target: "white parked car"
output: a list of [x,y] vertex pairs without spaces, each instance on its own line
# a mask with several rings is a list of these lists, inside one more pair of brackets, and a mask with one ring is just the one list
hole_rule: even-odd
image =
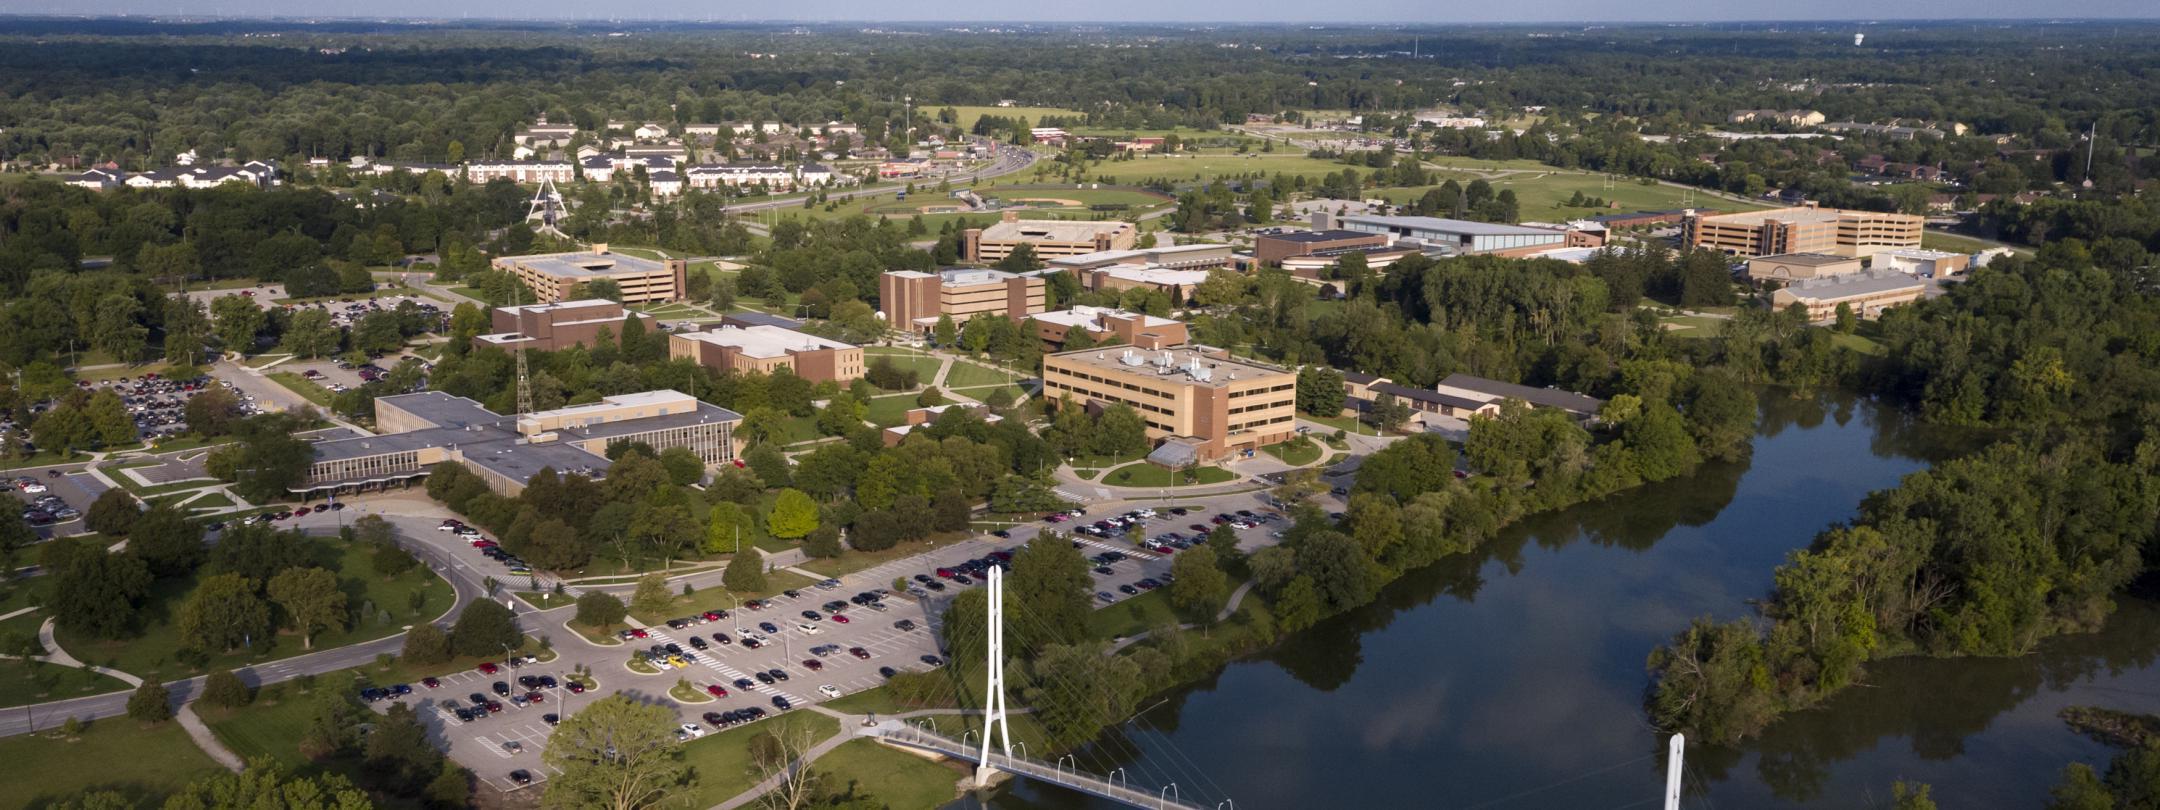
[[699,738],[706,734],[706,730],[700,725],[693,723],[685,723],[680,726],[677,734],[678,738],[683,740]]
[[797,629],[805,634],[811,635],[815,635],[822,632],[821,628],[811,623],[800,623],[796,625]]
[[829,684],[818,686],[818,692],[828,698],[837,698],[841,696],[841,691],[836,686]]

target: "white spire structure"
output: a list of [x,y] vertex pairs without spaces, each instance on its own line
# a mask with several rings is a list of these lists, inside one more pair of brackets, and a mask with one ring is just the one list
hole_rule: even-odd
[[983,731],[981,735],[982,747],[975,776],[976,787],[986,786],[994,770],[990,763],[990,740],[994,731],[1002,738],[1000,746],[1008,762],[1012,756],[1012,740],[1007,722],[1007,705],[1005,693],[1003,616],[1004,598],[1001,566],[989,566],[986,587],[988,607],[987,639],[988,663]]
[[1676,733],[1669,739],[1668,765],[1665,789],[1664,810],[1679,810],[1681,798],[1685,740],[1684,735]]

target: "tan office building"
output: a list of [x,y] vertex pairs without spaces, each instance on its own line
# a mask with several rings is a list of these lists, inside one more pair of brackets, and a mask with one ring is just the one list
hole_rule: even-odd
[[1021,220],[1016,212],[1006,211],[1002,221],[984,229],[967,229],[962,232],[961,255],[968,261],[994,263],[1004,258],[1021,244],[1030,244],[1037,259],[1079,256],[1097,252],[1133,249],[1137,243],[1137,228],[1129,222],[1108,221]]
[[1295,435],[1296,374],[1288,369],[1234,359],[1217,350],[1190,349],[1146,351],[1130,348],[1107,348],[1053,354],[1044,356],[1044,395],[1054,401],[1069,398],[1074,404],[1099,407],[1120,403],[1134,407],[1146,422],[1149,437],[1191,445],[1203,462],[1287,440]]
[[984,269],[948,269],[937,273],[910,271],[887,272],[880,277],[880,305],[889,328],[927,334],[941,316],[949,316],[958,323],[980,314],[999,315],[1017,320],[1046,310],[1046,283],[1041,277]]
[[680,260],[658,261],[609,252],[606,244],[594,244],[591,251],[581,252],[501,257],[491,262],[495,269],[513,274],[533,293],[533,303],[545,304],[570,300],[579,284],[602,279],[611,280],[620,288],[624,304],[656,303],[682,300],[686,293],[687,262]]
[[1822,278],[1857,273],[1863,269],[1860,258],[1824,254],[1804,253],[1757,257],[1748,261],[1746,270],[1749,280],[1757,282],[1773,281],[1789,283],[1803,279]]
[[1863,257],[1887,250],[1920,247],[1924,219],[1916,215],[1820,208],[1812,206],[1726,214],[1698,214],[1688,216],[1682,223],[1682,244],[1743,256],[1771,256],[1785,254],[1817,253],[1849,257]]
[[1848,306],[1856,316],[1875,317],[1886,309],[1918,300],[1926,291],[1927,283],[1915,277],[1894,271],[1870,271],[1852,275],[1805,281],[1775,291],[1772,296],[1772,307],[1781,311],[1795,303],[1805,305],[1810,321],[1824,321],[1833,319],[1840,304]]
[[636,317],[650,330],[656,324],[650,315],[626,311],[622,305],[606,299],[587,299],[576,301],[495,308],[491,314],[494,333],[474,336],[472,346],[551,351],[577,345],[592,346],[600,329],[607,328],[618,337],[625,318]]
[[503,495],[516,496],[541,469],[599,477],[611,465],[604,452],[615,441],[641,442],[657,450],[686,446],[710,467],[734,461],[742,448],[732,432],[742,416],[670,389],[602,398],[600,402],[520,415],[499,415],[473,400],[433,391],[377,398],[375,404],[378,435],[319,442],[314,445],[315,459],[304,482],[290,491],[303,496],[383,488],[424,478],[437,463],[462,462]]
[[671,358],[686,358],[706,367],[722,371],[771,373],[785,367],[812,383],[831,381],[846,383],[861,377],[865,369],[863,350],[857,346],[775,326],[766,325],[743,327],[725,325],[709,330],[674,334],[669,337]]

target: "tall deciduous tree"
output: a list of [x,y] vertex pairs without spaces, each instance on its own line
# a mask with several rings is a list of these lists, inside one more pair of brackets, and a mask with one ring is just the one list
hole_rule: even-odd
[[773,509],[768,518],[768,530],[774,537],[786,539],[800,539],[819,526],[818,506],[803,492],[791,488],[782,490],[776,498]]
[[[1007,589],[1017,610],[1024,611],[1032,620],[1015,628],[1013,648],[1030,657],[1053,643],[1075,643],[1084,639],[1091,615],[1090,600],[1093,589],[1093,580],[1086,560],[1063,534],[1047,532],[1038,535],[1014,555]],[[1045,637],[1045,633],[1056,633],[1059,637]]]
[[657,805],[682,780],[685,770],[673,731],[676,715],[666,707],[638,703],[620,695],[610,695],[567,717],[552,733],[542,760],[558,773],[548,780],[542,803],[549,808],[607,808],[611,810],[637,810]]
[[450,633],[452,651],[456,654],[475,657],[488,657],[499,656],[522,645],[524,639],[515,616],[508,608],[491,599],[481,599],[468,604],[460,614]]
[[283,610],[293,625],[303,636],[303,648],[312,649],[312,637],[318,632],[345,629],[348,617],[345,593],[339,588],[336,576],[328,570],[312,567],[288,569],[271,578],[268,587],[269,595]]
[[754,547],[746,547],[731,558],[723,574],[723,585],[731,591],[744,592],[762,591],[766,586],[766,579],[763,569],[761,556]]
[[204,578],[178,613],[177,632],[182,645],[210,652],[230,651],[266,638],[270,630],[270,608],[258,595],[258,581],[238,574],[220,574]]

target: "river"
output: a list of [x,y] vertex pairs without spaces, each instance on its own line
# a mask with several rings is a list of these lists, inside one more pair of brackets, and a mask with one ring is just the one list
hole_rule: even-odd
[[[1149,790],[1174,780],[1183,796],[1213,806],[1227,795],[1240,808],[1656,808],[1662,784],[1661,738],[1646,726],[1641,706],[1647,653],[1699,615],[1738,618],[1768,589],[1774,566],[1829,524],[1850,518],[1863,497],[1965,445],[1869,402],[1842,398],[1796,399],[1767,396],[1751,458],[1517,524],[1484,551],[1404,576],[1367,608],[1336,617],[1171,695],[1088,753],[1095,761],[1125,766],[1132,785]],[[2061,766],[2077,760],[2103,767],[2112,751],[2067,731],[2054,712],[2078,703],[2160,713],[2160,603],[2129,597],[2100,633],[2050,640],[2036,654],[2017,659],[1901,660],[1871,665],[1866,682],[1738,747],[1690,746],[1687,775],[1689,807],[1887,807],[1893,781],[1931,782],[1943,807],[2040,807]],[[1022,780],[983,800],[964,798],[950,807],[1107,809],[1116,806]]]

